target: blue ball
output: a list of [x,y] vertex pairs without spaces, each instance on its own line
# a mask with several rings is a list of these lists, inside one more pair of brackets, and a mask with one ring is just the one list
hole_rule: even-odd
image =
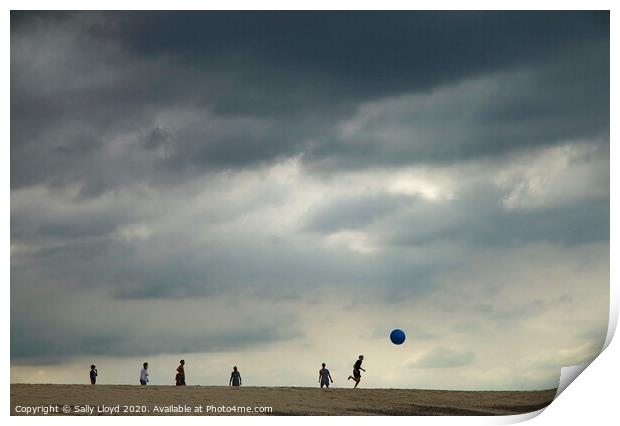
[[402,330],[398,329],[394,329],[390,334],[390,339],[394,344],[398,345],[402,344],[405,340],[406,338],[405,334]]

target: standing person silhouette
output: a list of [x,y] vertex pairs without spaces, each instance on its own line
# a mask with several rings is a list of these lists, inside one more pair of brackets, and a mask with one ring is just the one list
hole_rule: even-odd
[[147,385],[147,382],[149,382],[148,375],[149,377],[149,374],[147,370],[148,368],[148,363],[146,362],[143,363],[143,368],[141,369],[140,378],[140,384],[143,385]]
[[184,386],[186,385],[184,368],[185,362],[184,360],[180,360],[180,365],[176,368],[177,373],[175,377],[176,385],[177,386]]
[[325,368],[327,364],[323,363],[322,364],[322,368],[319,372],[319,380],[320,386],[322,389],[324,385],[327,388],[329,388],[329,382],[333,383],[333,379],[331,377],[329,370]]
[[237,366],[234,366],[231,375],[229,382],[229,386],[240,386],[242,383],[242,381],[240,373],[237,368]]
[[359,355],[358,359],[355,363],[353,367],[353,376],[349,376],[347,380],[354,379],[355,383],[354,388],[357,388],[361,380],[361,375],[360,370],[365,372],[366,370],[361,367],[363,359],[364,359],[363,355]]
[[90,380],[92,385],[95,385],[98,374],[95,364],[90,366],[91,369],[89,374],[90,376]]

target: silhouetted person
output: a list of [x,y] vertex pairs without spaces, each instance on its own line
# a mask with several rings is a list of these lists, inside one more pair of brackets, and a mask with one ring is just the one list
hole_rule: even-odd
[[149,377],[149,373],[147,371],[148,367],[148,363],[146,362],[144,363],[143,364],[143,368],[141,369],[140,378],[140,384],[143,385],[147,385],[147,382],[149,382],[148,375]]
[[231,375],[229,382],[229,385],[234,386],[240,386],[242,383],[242,381],[240,373],[237,368],[237,366],[234,366]]
[[354,387],[355,389],[358,385],[361,379],[361,374],[360,370],[365,372],[365,370],[361,367],[363,359],[364,359],[363,355],[359,355],[358,359],[355,363],[353,367],[353,376],[349,376],[347,380],[354,379],[355,383]]
[[90,373],[90,380],[92,385],[95,385],[98,373],[95,365],[91,365],[90,368],[91,368]]
[[177,373],[175,379],[177,387],[178,386],[182,386],[186,385],[184,368],[185,362],[186,361],[182,360],[181,359],[180,364],[177,368]]
[[320,387],[326,386],[326,388],[329,388],[329,382],[333,383],[333,379],[331,377],[329,370],[325,368],[327,364],[323,363],[322,364],[322,368],[319,372],[319,379]]

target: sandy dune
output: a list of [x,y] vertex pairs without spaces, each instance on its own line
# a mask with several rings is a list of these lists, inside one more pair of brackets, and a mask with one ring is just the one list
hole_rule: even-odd
[[177,387],[173,386],[85,385],[59,385],[11,384],[11,415],[27,414],[25,410],[52,408],[62,414],[62,407],[68,405],[69,414],[93,415],[138,414],[146,415],[175,414],[207,415],[220,414],[237,415],[241,414],[254,415],[238,408],[233,412],[231,407],[272,407],[272,412],[260,413],[255,415],[273,414],[278,415],[499,415],[524,413],[540,409],[549,404],[554,396],[555,390],[524,392],[486,392],[410,390],[406,389],[337,389],[323,390],[316,388],[278,387],[205,387],[197,386]]

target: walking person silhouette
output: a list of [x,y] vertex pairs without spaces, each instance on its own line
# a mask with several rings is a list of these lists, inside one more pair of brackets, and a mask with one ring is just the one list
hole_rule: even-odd
[[329,382],[333,383],[333,380],[328,369],[326,369],[326,364],[322,362],[322,368],[319,372],[319,380],[320,386],[322,389],[324,385],[327,388],[329,388]]
[[242,379],[240,373],[237,368],[237,366],[234,366],[231,375],[229,382],[229,386],[241,386],[242,382]]
[[177,373],[175,377],[176,385],[177,386],[184,386],[186,385],[184,368],[185,362],[184,360],[180,360],[180,365],[176,368]]

